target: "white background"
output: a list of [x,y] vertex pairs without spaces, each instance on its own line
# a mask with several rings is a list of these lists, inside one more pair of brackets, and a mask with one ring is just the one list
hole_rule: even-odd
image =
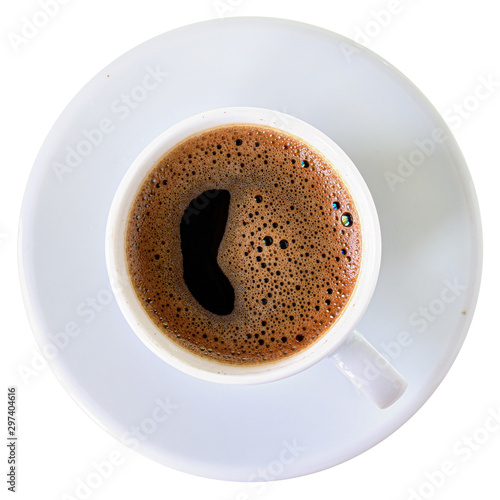
[[[44,0],[20,0],[2,4],[0,20],[2,69],[0,84],[2,100],[2,166],[0,170],[0,278],[2,382],[2,412],[6,415],[7,385],[18,385],[19,466],[17,499],[54,499],[77,498],[76,485],[93,471],[93,463],[109,459],[110,454],[117,451],[122,460],[89,496],[93,499],[141,497],[148,498],[206,499],[289,498],[404,500],[412,498],[411,490],[420,491],[420,498],[453,499],[500,499],[500,430],[490,432],[484,445],[471,445],[471,457],[437,487],[422,487],[454,455],[453,446],[482,427],[490,411],[500,413],[498,302],[499,257],[497,232],[500,200],[498,146],[500,135],[500,29],[492,0],[461,1],[449,0],[363,0],[348,2],[337,0],[220,0],[218,10],[212,0],[104,0],[60,0],[60,10],[32,39],[16,47],[12,34],[20,34],[24,16],[31,20]],[[38,349],[24,312],[17,273],[17,226],[23,192],[36,155],[50,129],[68,102],[98,71],[125,52],[149,38],[187,24],[219,17],[222,12],[226,16],[261,16],[280,17],[314,24],[356,39],[392,63],[417,85],[442,114],[465,104],[465,117],[451,128],[469,165],[480,203],[484,235],[484,273],[477,309],[463,349],[443,383],[419,412],[397,432],[372,449],[342,465],[306,477],[270,483],[260,488],[249,488],[245,484],[210,480],[171,470],[127,449],[94,423],[65,392],[49,369],[41,370],[27,383],[20,374],[19,365],[28,364]],[[475,106],[472,97],[481,77],[496,83],[490,94]],[[1,470],[7,470],[7,449],[0,454]],[[8,490],[3,472],[0,490]]]

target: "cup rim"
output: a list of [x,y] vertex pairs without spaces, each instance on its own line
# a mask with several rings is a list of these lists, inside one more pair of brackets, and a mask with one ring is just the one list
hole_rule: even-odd
[[[229,384],[254,384],[274,381],[293,375],[310,367],[333,352],[352,332],[368,307],[377,281],[381,258],[381,233],[376,208],[367,185],[354,164],[342,149],[328,136],[311,125],[293,116],[278,111],[252,107],[230,107],[216,109],[193,115],[171,126],[150,142],[136,158],[126,172],[114,196],[108,216],[105,240],[106,265],[112,289],[121,312],[134,332],[147,347],[163,360],[184,372],[204,380]],[[335,323],[311,346],[298,353],[274,362],[247,366],[226,364],[194,354],[170,340],[151,320],[138,299],[128,276],[125,251],[125,230],[131,203],[147,174],[166,153],[182,140],[208,129],[232,123],[237,124],[253,124],[271,127],[296,137],[326,158],[341,177],[352,196],[361,223],[362,245],[361,264],[354,292]]]

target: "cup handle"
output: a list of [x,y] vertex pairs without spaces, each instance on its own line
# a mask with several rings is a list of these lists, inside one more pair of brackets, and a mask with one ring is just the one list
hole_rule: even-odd
[[359,331],[354,330],[350,335],[329,357],[343,374],[366,396],[380,408],[386,408],[391,405],[402,396],[407,386],[407,381],[365,338]]

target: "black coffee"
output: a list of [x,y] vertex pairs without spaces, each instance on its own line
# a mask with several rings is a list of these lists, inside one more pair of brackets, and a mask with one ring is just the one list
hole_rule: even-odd
[[271,128],[244,124],[234,124],[211,129],[187,139],[165,154],[149,173],[138,191],[129,214],[126,237],[129,273],[137,295],[153,322],[177,344],[197,354],[223,363],[238,364],[257,364],[275,361],[302,351],[320,338],[335,322],[348,302],[356,285],[361,257],[361,237],[355,205],[341,178],[324,158],[302,141]]

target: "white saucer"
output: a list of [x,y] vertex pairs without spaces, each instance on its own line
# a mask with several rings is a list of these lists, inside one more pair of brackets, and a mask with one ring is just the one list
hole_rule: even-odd
[[[481,265],[481,233],[478,206],[465,161],[443,120],[420,92],[400,73],[376,55],[331,32],[295,22],[261,18],[232,18],[188,26],[152,39],[119,58],[92,79],[61,114],[39,153],[26,192],[22,214],[20,249],[22,281],[28,313],[38,341],[62,384],[90,416],[117,438],[143,454],[176,469],[208,477],[232,480],[282,479],[303,475],[331,467],[372,447],[397,429],[423,405],[448,371],[461,346],[471,320],[478,293]],[[119,182],[134,158],[154,137],[174,123],[196,113],[225,106],[257,106],[291,113],[325,132],[346,151],[362,173],[375,199],[382,227],[383,257],[379,281],[372,302],[358,327],[410,382],[405,395],[393,406],[382,411],[356,391],[329,360],[286,380],[252,387],[233,387],[204,382],[171,368],[149,351],[129,328],[112,297],[104,261],[104,235],[108,210]],[[66,155],[72,156],[75,166],[63,172]],[[444,129],[447,139],[440,143],[437,129]],[[399,168],[402,157],[414,163]],[[80,164],[72,151],[80,151]]]

